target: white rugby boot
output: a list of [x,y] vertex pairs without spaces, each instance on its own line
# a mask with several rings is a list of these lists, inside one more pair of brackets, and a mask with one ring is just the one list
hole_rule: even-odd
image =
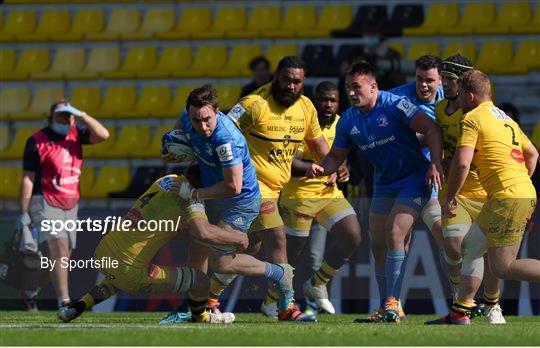
[[311,279],[308,279],[303,285],[303,290],[305,295],[311,299],[318,305],[320,309],[330,314],[335,314],[335,308],[329,300],[327,289],[326,285],[314,286],[311,283]]
[[487,319],[490,324],[506,324],[505,318],[504,317],[502,313],[502,310],[499,304],[495,304],[497,305],[489,306],[486,305],[486,315]]

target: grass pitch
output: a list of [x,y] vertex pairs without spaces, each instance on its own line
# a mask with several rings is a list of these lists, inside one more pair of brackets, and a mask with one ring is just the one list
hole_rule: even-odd
[[116,313],[86,313],[71,324],[60,323],[53,312],[42,312],[35,314],[24,312],[5,312],[0,313],[0,345],[78,345],[108,345],[151,346],[155,345],[224,346],[312,346],[413,345],[425,345],[436,346],[449,345],[486,346],[515,345],[522,346],[531,345],[536,346],[540,345],[540,317],[506,317],[508,324],[500,326],[489,325],[485,318],[475,319],[470,327],[452,326],[424,326],[423,321],[436,317],[411,315],[399,325],[391,324],[356,324],[351,321],[361,315],[319,315],[319,323],[289,323],[272,321],[259,314],[236,314],[236,323],[229,325],[193,324],[161,325],[157,323],[165,313],[130,312]]

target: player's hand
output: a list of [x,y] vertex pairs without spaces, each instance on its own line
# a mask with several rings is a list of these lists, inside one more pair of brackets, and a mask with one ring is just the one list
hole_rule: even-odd
[[328,176],[328,180],[324,183],[324,185],[330,187],[335,186],[336,182],[338,178],[338,177],[337,173],[333,173]]
[[455,214],[453,213],[457,207],[457,202],[455,198],[447,198],[442,207],[442,214],[448,218],[455,217]]
[[305,176],[309,178],[313,178],[317,176],[320,176],[324,174],[324,168],[317,164],[311,164],[310,168],[306,171],[306,175]]
[[28,213],[26,212],[21,214],[17,217],[16,224],[16,229],[19,230],[23,229],[26,226],[30,225],[32,222],[32,221]]
[[240,234],[239,239],[236,244],[237,248],[238,251],[242,251],[248,248],[249,244],[249,238],[247,234],[248,233],[238,233]]
[[182,181],[180,184],[179,191],[178,189],[178,194],[181,198],[186,200],[190,200],[193,198],[193,194],[196,189],[191,186],[188,181]]
[[340,183],[344,183],[349,181],[350,175],[348,168],[346,165],[342,165],[338,168],[337,172],[338,180],[336,180]]
[[55,110],[55,113],[62,112],[66,112],[76,117],[82,117],[87,114],[83,111],[81,111],[76,108],[70,104],[68,103],[65,107],[59,108]]
[[432,163],[426,175],[426,184],[431,187],[434,187],[436,191],[440,191],[438,190],[442,187],[443,177],[443,169],[441,164],[439,163]]

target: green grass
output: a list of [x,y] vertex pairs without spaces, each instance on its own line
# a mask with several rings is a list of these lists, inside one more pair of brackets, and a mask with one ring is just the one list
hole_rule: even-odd
[[109,345],[150,346],[154,345],[225,346],[314,346],[323,345],[327,346],[396,345],[428,345],[432,346],[445,345],[489,346],[512,345],[540,345],[540,317],[507,317],[507,325],[497,326],[487,324],[485,318],[475,319],[470,327],[452,326],[425,326],[422,322],[435,316],[408,316],[406,321],[399,325],[391,324],[355,324],[351,322],[359,315],[319,316],[319,323],[295,323],[275,322],[265,318],[258,314],[237,314],[236,323],[228,325],[190,324],[168,325],[159,325],[158,321],[166,313],[143,313],[139,312],[109,313],[87,313],[72,323],[68,324],[60,323],[53,312],[41,312],[37,314],[22,312],[1,312],[0,317],[0,345],[78,345]]

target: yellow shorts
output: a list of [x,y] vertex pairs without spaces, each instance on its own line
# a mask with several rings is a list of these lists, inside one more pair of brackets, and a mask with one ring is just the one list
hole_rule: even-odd
[[443,235],[444,238],[453,237],[462,237],[466,234],[473,222],[477,217],[486,201],[486,199],[474,198],[469,198],[462,196],[457,196],[456,200],[457,202],[457,209],[453,212],[455,216],[451,217],[447,217],[443,215],[442,219]]
[[521,197],[531,196],[531,192],[536,195],[532,184],[518,184],[509,188],[488,199],[478,217],[476,221],[485,234],[488,248],[493,247],[498,247],[513,246],[521,243],[525,228],[535,209],[537,200],[535,197],[523,198],[514,198]]
[[279,197],[280,192],[270,189],[267,185],[260,181],[258,181],[262,199],[261,200],[261,206],[259,215],[252,223],[249,232],[255,232],[267,229],[283,226],[283,220],[279,213],[278,205]]
[[308,237],[312,225],[313,219],[324,227],[329,231],[333,225],[345,217],[351,215],[355,215],[355,211],[347,200],[340,191],[338,196],[331,198],[280,198],[280,207],[282,211],[284,221],[286,234],[299,237]]

